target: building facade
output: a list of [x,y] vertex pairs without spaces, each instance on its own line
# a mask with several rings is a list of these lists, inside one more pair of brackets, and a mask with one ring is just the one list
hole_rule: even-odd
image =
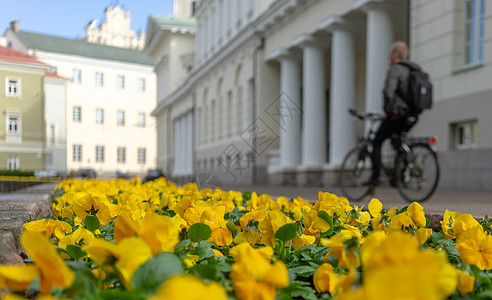
[[45,74],[50,66],[34,58],[9,48],[0,46],[0,108],[1,112],[0,117],[0,169],[18,170],[19,169],[27,170],[46,169],[46,124],[44,116],[45,104]]
[[97,44],[80,40],[68,39],[22,31],[12,25],[4,34],[11,47],[32,55],[56,69],[58,75],[72,79],[66,90],[66,105],[64,113],[66,117],[66,149],[67,171],[74,171],[81,168],[91,168],[96,170],[100,176],[114,176],[116,171],[138,174],[155,167],[156,154],[155,149],[156,133],[155,124],[149,114],[156,104],[155,77],[152,59],[140,51]]
[[136,49],[140,50],[143,49],[145,42],[145,35],[142,31],[137,34],[130,28],[131,16],[130,12],[124,10],[119,4],[105,8],[105,19],[103,23],[99,24],[99,20],[96,19],[89,22],[89,24],[85,27],[86,31],[86,40],[89,42],[125,48]]
[[[165,165],[173,170],[176,178],[185,175],[196,178],[215,176],[220,183],[264,183],[331,186],[337,183],[337,172],[345,155],[367,129],[348,115],[349,108],[370,112],[382,112],[382,89],[389,64],[388,51],[393,41],[402,40],[410,45],[410,59],[418,63],[429,73],[434,84],[434,108],[423,113],[411,134],[421,136],[437,135],[442,173],[440,187],[449,187],[491,189],[492,147],[487,129],[492,125],[486,113],[492,109],[490,99],[492,91],[488,79],[492,72],[492,8],[483,0],[450,1],[444,0],[356,0],[350,1],[318,0],[238,1],[202,0],[196,5],[195,65],[183,82],[161,98],[153,114],[167,121],[161,124],[168,134],[158,136],[159,142],[174,145],[167,148]],[[190,144],[193,149],[191,154],[184,151]],[[191,112],[191,121],[187,121],[186,112]]]

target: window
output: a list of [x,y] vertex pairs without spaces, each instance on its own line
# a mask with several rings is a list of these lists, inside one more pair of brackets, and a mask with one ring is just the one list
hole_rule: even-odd
[[7,77],[6,80],[6,96],[9,97],[20,97],[20,79],[16,78]]
[[73,122],[75,122],[80,123],[81,121],[81,107],[79,106],[74,106],[73,109]]
[[464,44],[464,65],[471,65],[479,63],[483,60],[484,29],[485,0],[465,0],[465,7],[464,11],[465,15]]
[[125,77],[122,75],[118,75],[117,78],[117,88],[123,89],[125,86]]
[[6,114],[6,142],[11,143],[21,143],[22,141],[22,113],[17,111],[8,111],[7,109]]
[[477,121],[470,121],[458,123],[453,125],[454,129],[453,131],[454,133],[455,149],[466,149],[473,148],[477,146],[478,138],[478,125]]
[[124,126],[125,124],[125,112],[123,111],[118,111],[117,114],[117,125],[120,126]]
[[19,157],[17,156],[9,156],[7,160],[7,169],[10,170],[18,170],[20,168],[20,164]]
[[95,82],[96,86],[103,86],[103,73],[99,72],[96,72]]
[[8,119],[8,134],[19,134],[21,133],[20,129],[21,123],[20,116],[9,116]]
[[140,112],[139,114],[138,112],[138,121],[137,126],[140,127],[145,127],[145,113]]
[[104,110],[102,109],[96,109],[96,124],[104,124]]
[[144,148],[138,148],[138,164],[145,164],[146,160],[146,149]]
[[81,83],[81,70],[79,69],[73,69],[72,81],[73,83],[77,83],[77,84]]
[[120,163],[125,163],[126,161],[126,148],[124,147],[118,147],[117,150],[117,162]]
[[78,144],[74,144],[72,148],[73,148],[72,158],[74,162],[75,161],[81,162],[82,160],[82,145]]
[[141,91],[145,91],[145,78],[139,78],[138,81],[138,90]]
[[96,146],[96,162],[104,162],[104,146]]

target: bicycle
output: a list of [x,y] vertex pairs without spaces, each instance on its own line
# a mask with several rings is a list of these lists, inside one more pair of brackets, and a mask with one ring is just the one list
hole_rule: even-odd
[[[437,157],[438,151],[435,145],[438,137],[408,137],[405,133],[391,135],[391,141],[392,147],[395,151],[387,157],[381,159],[381,168],[386,176],[386,181],[390,181],[392,187],[396,187],[403,198],[410,202],[422,202],[430,198],[437,188],[440,173],[440,169]],[[343,195],[349,200],[354,202],[363,200],[368,195],[374,195],[376,186],[365,186],[360,184],[371,177],[372,167],[370,156],[372,149],[371,141],[376,134],[375,123],[380,120],[380,114],[372,113],[360,113],[353,109],[349,109],[350,114],[360,120],[369,122],[369,129],[366,136],[361,139],[354,148],[349,151],[343,161],[340,172],[340,184]]]

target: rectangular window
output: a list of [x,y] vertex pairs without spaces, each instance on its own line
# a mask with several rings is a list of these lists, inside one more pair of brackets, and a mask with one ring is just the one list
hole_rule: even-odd
[[81,70],[79,69],[73,69],[72,81],[73,83],[77,83],[77,84],[81,83]]
[[73,148],[73,150],[72,157],[73,161],[80,162],[82,161],[82,145],[78,144],[74,144],[72,148]]
[[141,91],[145,91],[146,86],[145,85],[146,81],[145,83],[145,78],[139,78],[138,81],[138,90]]
[[20,79],[14,78],[7,78],[6,81],[6,96],[9,97],[20,97]]
[[96,109],[96,124],[104,124],[104,110],[102,109]]
[[19,134],[22,132],[20,131],[21,121],[20,116],[9,116],[8,119],[8,134]]
[[138,148],[138,164],[145,164],[146,162],[146,149],[144,148]]
[[475,148],[478,143],[478,125],[477,121],[470,121],[458,123],[453,125],[454,129],[453,130],[454,134],[455,148],[458,149],[464,149]]
[[117,150],[117,162],[120,163],[125,163],[126,161],[126,148],[124,147],[118,147]]
[[20,161],[18,156],[9,156],[7,160],[7,169],[10,170],[18,170],[20,167]]
[[120,126],[124,126],[125,124],[125,112],[123,111],[118,111],[117,114],[117,125]]
[[80,123],[81,121],[81,107],[79,106],[74,106],[73,109],[73,122]]
[[96,162],[104,162],[104,146],[96,146]]
[[123,89],[125,86],[125,77],[122,75],[117,75],[117,88]]
[[103,86],[103,73],[99,72],[96,72],[95,81],[96,86]]
[[464,39],[464,65],[470,65],[477,64],[483,61],[484,28],[485,4],[485,0],[465,0],[464,5],[465,5],[464,14],[465,18]]
[[145,127],[145,113],[140,112],[139,114],[138,112],[138,121],[137,126],[140,127]]

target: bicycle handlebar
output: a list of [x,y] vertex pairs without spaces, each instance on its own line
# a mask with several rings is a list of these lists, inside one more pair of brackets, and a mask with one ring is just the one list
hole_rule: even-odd
[[352,108],[350,109],[348,109],[349,114],[361,120],[369,119],[374,120],[378,120],[381,118],[381,114],[377,113],[361,113],[356,110]]

